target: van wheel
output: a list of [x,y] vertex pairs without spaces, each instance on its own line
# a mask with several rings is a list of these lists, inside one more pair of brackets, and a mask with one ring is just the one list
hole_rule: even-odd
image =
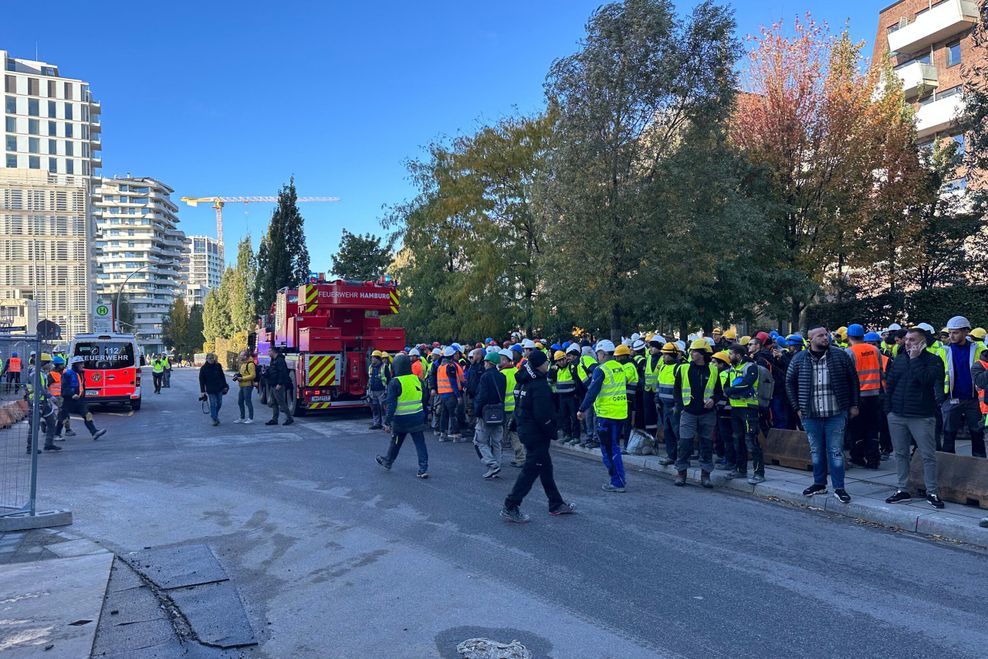
[[130,408],[132,411],[136,411],[140,410],[141,406],[142,400],[143,399],[139,398],[135,400],[132,400],[130,404]]

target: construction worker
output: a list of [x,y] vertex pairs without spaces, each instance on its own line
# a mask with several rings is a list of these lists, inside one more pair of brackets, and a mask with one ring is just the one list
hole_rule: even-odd
[[21,374],[22,366],[21,359],[16,351],[14,350],[4,366],[4,372],[6,375],[6,387],[7,391],[16,393],[20,385],[21,379]]
[[887,460],[892,453],[893,449],[887,417],[885,413],[886,381],[892,359],[882,351],[883,338],[876,332],[867,332],[864,337],[864,341],[879,350],[880,365],[882,377],[881,387],[879,397],[882,411],[879,415],[879,453],[881,461]]
[[962,422],[966,424],[970,435],[972,456],[986,458],[986,448],[978,396],[973,380],[972,367],[981,357],[985,349],[984,344],[969,339],[968,335],[971,329],[970,322],[964,316],[954,316],[947,322],[949,344],[944,346],[940,354],[945,366],[944,391],[946,398],[942,405],[943,421],[943,452],[954,453],[956,436]]
[[719,351],[713,354],[711,362],[718,370],[718,382],[715,391],[716,422],[715,435],[713,443],[714,451],[718,458],[715,464],[715,470],[734,471],[737,460],[734,447],[731,408],[726,393],[726,389],[731,383],[731,363],[729,351]]
[[702,338],[697,338],[690,343],[690,361],[679,365],[675,370],[674,397],[676,408],[680,414],[676,466],[677,474],[674,485],[684,486],[695,439],[699,446],[699,460],[701,468],[701,484],[705,487],[711,487],[710,475],[713,470],[712,441],[716,420],[714,395],[717,382],[717,370],[708,363],[712,352],[708,343]]
[[161,356],[164,362],[164,369],[163,373],[162,386],[165,388],[170,388],[170,381],[172,369],[172,365],[170,357],[167,353],[162,353]]
[[661,351],[663,344],[654,338],[648,341],[647,353],[642,360],[640,381],[642,385],[641,394],[642,403],[643,423],[645,431],[654,437],[657,432],[659,415],[656,394],[659,370],[663,362]]
[[154,394],[160,394],[163,381],[165,366],[165,361],[162,354],[156,354],[152,356],[152,373],[154,389]]
[[[565,368],[567,375],[563,376],[563,381],[572,378],[573,390],[569,401],[561,396],[560,416],[564,415],[569,418],[568,438],[563,443],[574,446],[581,444],[581,439],[583,423],[576,418],[579,405],[585,395],[589,381],[589,376],[586,372],[580,360],[581,356],[581,349],[578,343],[571,343],[564,348],[565,356]],[[560,425],[566,433],[567,426],[564,420]],[[557,374],[557,387],[560,380]],[[562,369],[558,372],[562,374]]]
[[[61,448],[53,444],[57,417],[56,406],[52,404],[47,373],[51,366],[51,354],[42,353],[39,364],[30,370],[25,384],[27,400],[31,406],[37,405],[40,428],[45,433],[43,451],[61,451]],[[32,453],[32,440],[34,436],[33,419],[33,412],[29,409],[28,414],[29,430],[26,449],[27,455]],[[40,386],[36,395],[34,385],[35,374]]]
[[859,391],[858,415],[849,419],[847,426],[847,438],[850,445],[850,463],[870,469],[878,469],[880,462],[879,444],[878,440],[881,424],[882,408],[881,395],[883,376],[881,354],[876,347],[866,342],[864,327],[857,323],[853,323],[845,330],[849,347],[845,349],[851,358],[858,375]]
[[[598,366],[597,360],[594,354],[594,349],[590,346],[581,346],[580,366],[582,370],[583,380],[584,397],[589,389],[593,372]],[[594,407],[590,406],[584,413],[584,429],[588,438],[580,446],[591,449],[597,449],[600,445],[597,429],[596,414]]]
[[458,408],[462,400],[464,383],[463,368],[456,360],[457,350],[452,346],[447,346],[442,353],[443,359],[436,373],[436,390],[440,400],[440,433],[438,438],[440,442],[448,441],[455,442],[463,441],[459,426]]
[[411,363],[406,355],[398,355],[394,361],[394,378],[388,383],[385,416],[385,429],[391,433],[391,438],[386,455],[376,457],[377,464],[390,471],[407,435],[411,436],[416,448],[418,463],[417,478],[428,479],[428,453],[423,433],[427,427],[423,403],[424,397],[422,380],[411,372]]
[[847,326],[841,326],[835,331],[833,345],[840,348],[848,348],[847,339]]
[[440,426],[441,412],[441,402],[437,390],[437,371],[442,359],[442,349],[439,347],[434,347],[430,353],[430,363],[426,378],[428,394],[425,399],[428,403],[427,412],[430,416],[432,429],[438,434]]
[[577,366],[570,361],[562,350],[558,350],[553,353],[554,367],[554,384],[558,401],[558,424],[563,436],[564,443],[574,443],[578,441],[580,436],[579,425],[576,416],[578,402],[576,398],[577,388]]
[[659,418],[658,423],[662,431],[667,456],[659,461],[661,465],[666,466],[674,464],[677,456],[679,415],[676,410],[674,393],[675,385],[675,374],[679,364],[681,363],[679,350],[673,342],[667,342],[661,350],[662,363],[659,368],[656,381],[657,385],[656,402]]
[[372,415],[372,423],[368,428],[372,430],[383,429],[387,391],[388,375],[388,368],[383,359],[383,352],[374,349],[371,356],[371,361],[368,367],[368,375],[367,396],[370,403]]
[[622,344],[615,347],[614,358],[624,369],[626,381],[626,395],[628,410],[619,443],[622,453],[626,453],[627,444],[634,421],[638,380],[638,372],[635,364],[631,361],[632,351],[627,345]]
[[69,361],[69,368],[62,374],[61,383],[61,394],[63,403],[58,415],[55,434],[59,434],[63,423],[73,413],[82,417],[87,428],[90,432],[93,440],[97,440],[106,433],[106,429],[97,429],[93,421],[93,417],[85,401],[82,397],[83,366],[84,358],[78,355],[72,357]]
[[514,414],[516,407],[516,396],[515,392],[516,386],[517,368],[514,360],[520,356],[520,352],[508,349],[500,351],[500,372],[505,376],[505,392],[504,399],[505,421],[505,431],[515,458],[511,462],[512,466],[519,468],[523,467],[527,454],[524,446],[519,439]]
[[[53,402],[59,412],[63,406],[64,401],[61,395],[61,380],[66,367],[66,361],[64,357],[56,354],[52,359],[52,367],[49,373],[49,388]],[[70,437],[76,434],[71,429],[70,418],[66,416],[63,422],[65,436]],[[63,441],[62,433],[57,431],[55,437],[55,441]]]
[[597,418],[597,429],[603,462],[609,473],[610,481],[602,486],[603,491],[620,493],[625,491],[626,481],[620,447],[620,440],[625,421],[628,415],[626,380],[627,376],[624,367],[614,359],[615,345],[609,340],[600,340],[596,346],[598,364],[591,377],[591,382],[586,395],[581,403],[578,418],[582,420],[585,416],[587,410],[593,407]]
[[736,458],[735,469],[728,474],[727,478],[746,478],[749,456],[752,462],[753,476],[747,480],[752,484],[764,482],[764,457],[758,440],[759,422],[759,409],[758,398],[759,370],[749,354],[747,347],[739,343],[731,346],[729,353],[732,366],[730,374],[730,384],[724,391],[730,405],[732,418],[732,435]]

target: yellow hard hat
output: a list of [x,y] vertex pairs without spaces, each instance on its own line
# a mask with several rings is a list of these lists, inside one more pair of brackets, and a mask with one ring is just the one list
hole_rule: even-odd
[[382,352],[379,350],[374,350],[372,353],[372,357],[376,357],[381,358],[382,356]]
[[728,351],[719,351],[713,355],[712,359],[717,359],[730,366],[730,357]]
[[383,359],[390,359],[390,357],[389,353],[385,351],[381,351],[380,353],[380,357]]
[[43,364],[45,362],[49,362],[53,359],[50,353],[46,353],[42,352],[41,355],[40,360]]
[[618,345],[614,352],[614,356],[628,356],[632,354],[631,349],[627,346],[623,344]]
[[661,353],[668,354],[678,354],[678,349],[676,345],[672,342],[668,342],[664,344],[661,350]]
[[837,329],[835,333],[843,338],[846,337],[847,333],[847,328],[846,326],[842,326]]
[[749,336],[742,336],[738,341],[739,346],[740,345],[745,346],[749,343],[751,337]]
[[970,335],[979,340],[984,340],[988,333],[985,329],[980,327],[977,327],[970,331]]
[[731,327],[722,334],[723,338],[730,340],[735,340],[737,337],[737,333],[735,328]]
[[652,340],[654,336],[654,334],[650,332],[646,335],[645,339],[646,343]]
[[554,352],[553,357],[554,361],[558,361],[562,360],[566,358],[566,353],[560,350],[558,350]]
[[536,342],[534,347],[540,350],[544,349],[544,347],[542,343],[540,342]]
[[712,331],[712,334],[719,334],[723,335],[722,329],[718,327],[714,327]]
[[700,350],[709,353],[712,351],[707,341],[701,338],[699,338],[692,341],[689,346],[689,351]]

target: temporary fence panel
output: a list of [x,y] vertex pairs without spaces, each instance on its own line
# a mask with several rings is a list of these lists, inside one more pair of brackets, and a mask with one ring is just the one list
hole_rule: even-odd
[[40,364],[41,345],[36,336],[19,335],[0,331],[0,440],[0,516],[27,512],[33,515],[35,511],[38,461],[39,396],[28,397],[29,383],[35,392],[39,391],[39,374],[35,365]]

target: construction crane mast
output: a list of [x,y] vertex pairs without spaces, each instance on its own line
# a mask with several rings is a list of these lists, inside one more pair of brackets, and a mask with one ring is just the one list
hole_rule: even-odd
[[[222,209],[226,203],[271,203],[279,201],[277,196],[213,196],[204,198],[181,197],[180,200],[192,207],[196,207],[200,203],[212,203],[216,213],[217,239],[222,254],[224,241],[223,236]],[[296,202],[337,202],[341,200],[337,197],[323,196],[297,197]]]

